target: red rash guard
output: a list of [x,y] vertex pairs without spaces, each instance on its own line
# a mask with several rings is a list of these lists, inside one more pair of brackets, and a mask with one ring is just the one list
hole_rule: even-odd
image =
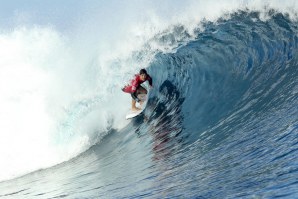
[[135,75],[135,77],[132,81],[131,79],[131,83],[123,88],[122,90],[127,93],[132,93],[136,92],[137,88],[144,82],[148,80],[149,81],[149,85],[152,86],[152,79],[147,73],[147,76],[145,80],[143,82],[140,78],[140,75]]

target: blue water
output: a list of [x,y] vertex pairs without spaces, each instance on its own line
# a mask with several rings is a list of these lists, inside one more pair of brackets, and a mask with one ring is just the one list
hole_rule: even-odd
[[[267,20],[261,20],[258,12],[239,11],[228,18],[222,18],[215,22],[206,21],[196,28],[193,37],[183,25],[178,25],[167,31],[156,35],[152,40],[159,43],[177,42],[177,46],[169,52],[157,52],[146,68],[154,81],[154,89],[151,90],[148,104],[144,113],[131,121],[122,129],[109,128],[101,140],[87,150],[72,159],[52,167],[39,170],[21,177],[0,183],[0,198],[7,198],[280,198],[298,198],[298,23],[290,19],[287,15],[271,11]],[[132,56],[142,60],[147,50],[135,52]]]

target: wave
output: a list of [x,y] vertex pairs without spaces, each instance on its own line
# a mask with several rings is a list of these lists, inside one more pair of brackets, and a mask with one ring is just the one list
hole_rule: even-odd
[[[271,19],[264,22],[259,17],[259,13],[255,12],[250,13],[241,12],[234,14],[229,20],[221,19],[216,24],[205,22],[203,33],[198,30],[196,39],[177,49],[174,53],[158,54],[149,69],[153,71],[159,85],[163,85],[163,81],[170,82],[179,93],[184,102],[178,104],[183,107],[185,126],[194,134],[198,135],[218,123],[235,122],[239,125],[246,120],[251,120],[258,114],[267,114],[273,110],[278,111],[289,104],[295,110],[293,104],[297,96],[295,90],[297,81],[295,79],[297,74],[296,69],[297,58],[295,56],[297,49],[297,31],[288,17],[273,12]],[[154,91],[157,98],[165,98],[158,91]],[[166,95],[166,99],[171,99],[171,95]]]
[[[0,180],[5,180],[58,164],[76,157],[93,146],[98,147],[115,132],[136,131],[142,138],[147,130],[154,136],[154,159],[161,160],[173,155],[195,157],[193,164],[197,163],[208,152],[213,153],[205,157],[204,161],[210,160],[210,168],[216,167],[215,157],[219,158],[218,162],[240,154],[238,147],[242,147],[241,143],[252,142],[250,137],[259,137],[259,141],[270,145],[270,137],[277,138],[273,133],[277,132],[282,136],[297,129],[297,24],[295,20],[295,2],[281,4],[277,1],[265,2],[258,1],[226,2],[227,8],[212,1],[201,6],[202,2],[191,2],[161,16],[159,6],[147,5],[149,10],[146,16],[127,25],[125,20],[118,22],[120,26],[110,27],[101,32],[103,26],[94,27],[94,20],[99,17],[90,11],[86,15],[84,29],[73,26],[67,31],[61,32],[58,27],[50,27],[42,25],[20,25],[12,31],[3,31],[0,36],[1,54],[0,92],[2,96],[0,100],[1,139],[0,146],[1,167]],[[123,120],[129,104],[129,96],[119,92],[122,85],[141,67],[146,67],[154,80],[154,86],[144,116],[130,122]],[[226,156],[218,151],[218,146],[225,148]],[[192,152],[175,153],[187,149]],[[248,147],[258,147],[252,143]],[[168,6],[176,7],[167,2]],[[134,9],[139,10],[138,4]],[[119,144],[115,148],[123,146]]]

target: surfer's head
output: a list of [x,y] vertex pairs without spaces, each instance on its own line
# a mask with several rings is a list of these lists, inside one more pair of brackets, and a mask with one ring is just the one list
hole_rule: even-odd
[[140,75],[141,80],[144,81],[146,80],[147,76],[147,71],[145,69],[141,69],[139,73]]

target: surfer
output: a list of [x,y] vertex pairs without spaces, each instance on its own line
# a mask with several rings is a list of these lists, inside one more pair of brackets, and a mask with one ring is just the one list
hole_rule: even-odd
[[143,87],[142,88],[141,84],[148,80],[151,89],[152,87],[152,79],[145,69],[141,69],[139,73],[140,74],[136,74],[133,80],[131,80],[130,84],[125,86],[122,90],[123,92],[130,93],[132,97],[132,111],[137,111],[141,110],[140,108],[136,107],[136,102],[138,102],[142,103],[140,99],[137,98],[138,94],[147,94],[147,90]]

